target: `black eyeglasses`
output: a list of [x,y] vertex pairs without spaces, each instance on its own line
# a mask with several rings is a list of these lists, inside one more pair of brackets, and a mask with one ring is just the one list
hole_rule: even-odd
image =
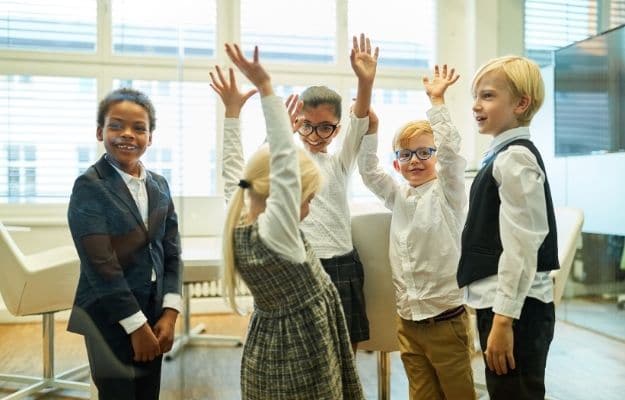
[[336,130],[339,124],[328,124],[312,125],[305,122],[298,130],[299,134],[303,136],[307,136],[314,132],[321,138],[325,139],[331,136]]
[[436,152],[436,148],[428,147],[420,147],[414,150],[405,149],[401,149],[395,152],[397,159],[402,163],[406,163],[410,161],[414,154],[420,160],[426,160],[430,158]]

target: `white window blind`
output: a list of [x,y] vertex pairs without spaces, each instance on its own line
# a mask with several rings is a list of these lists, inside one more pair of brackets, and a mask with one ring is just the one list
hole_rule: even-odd
[[197,196],[214,195],[216,191],[216,147],[215,106],[213,92],[207,82],[152,81],[142,80],[114,80],[114,87],[132,87],[145,93],[153,102],[156,115],[156,129],[153,133],[152,145],[148,148],[142,159],[147,168],[153,170],[167,178],[173,196]]
[[546,65],[551,63],[553,50],[566,46],[576,41],[584,39],[597,33],[597,0],[525,0],[525,51],[527,56],[535,60],[540,65]]
[[92,78],[36,76],[20,75],[0,75],[0,202],[58,202],[68,198],[74,181],[79,173],[94,160],[96,151],[96,81]]
[[581,40],[616,27],[625,23],[625,0],[525,0],[525,25],[524,29],[525,45],[525,54],[541,65],[547,65],[552,63],[552,54],[554,50],[567,46],[574,42]]
[[609,24],[608,28],[610,29],[625,24],[625,0],[612,0],[610,4],[609,20]]
[[382,52],[379,61],[379,66],[384,67],[416,68],[429,68],[433,55],[435,31],[435,22],[434,0],[387,0],[382,3],[377,0],[349,0],[348,5],[348,41],[351,49],[351,40],[354,35],[365,33],[371,38],[373,47],[379,46]]
[[244,50],[249,54],[257,44],[261,47],[263,60],[268,61],[281,61],[305,63],[335,63],[336,43],[336,9],[335,0],[317,0],[313,2],[307,2],[287,0],[241,0],[241,42]]
[[14,0],[10,1],[0,0],[0,48],[29,50],[52,51],[94,52],[96,48],[96,34],[97,0]]
[[119,54],[167,56],[204,57],[214,58],[215,54],[216,38],[216,0],[180,0],[176,1],[162,0],[112,0],[113,52]]

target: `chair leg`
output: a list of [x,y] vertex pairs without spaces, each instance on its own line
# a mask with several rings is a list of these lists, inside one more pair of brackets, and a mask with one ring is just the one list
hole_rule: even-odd
[[203,334],[205,327],[202,323],[192,328],[190,324],[190,307],[191,287],[192,283],[185,283],[183,290],[184,301],[183,318],[183,333],[176,337],[171,350],[165,354],[165,361],[173,360],[187,345],[224,346],[238,347],[243,345],[242,338],[234,336],[209,334]]
[[391,383],[390,378],[390,352],[380,351],[378,354],[378,400],[391,400],[390,391],[390,387]]
[[1,399],[8,400],[24,399],[35,393],[46,390],[66,389],[84,391],[90,392],[90,387],[89,383],[64,379],[70,377],[78,378],[80,376],[85,376],[89,371],[88,364],[82,365],[54,376],[54,313],[44,313],[42,322],[43,344],[43,375],[39,377],[8,374],[0,374],[0,381],[20,383],[29,385]]

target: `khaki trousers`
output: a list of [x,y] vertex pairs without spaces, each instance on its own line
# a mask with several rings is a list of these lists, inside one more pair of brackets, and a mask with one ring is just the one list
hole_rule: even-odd
[[456,317],[443,321],[420,323],[397,317],[401,358],[409,381],[410,400],[471,400],[476,398],[471,364],[472,344],[470,340],[468,313],[464,312]]

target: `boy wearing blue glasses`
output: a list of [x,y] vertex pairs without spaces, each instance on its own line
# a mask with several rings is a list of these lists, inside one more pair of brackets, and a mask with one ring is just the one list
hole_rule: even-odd
[[[470,357],[472,353],[468,317],[463,306],[463,295],[455,280],[460,251],[460,237],[465,215],[466,197],[464,180],[465,160],[458,154],[460,147],[460,136],[451,122],[449,113],[444,103],[444,92],[459,79],[453,68],[449,70],[445,64],[440,70],[437,64],[432,79],[424,77],[423,84],[433,107],[427,112],[429,121],[413,121],[406,124],[398,131],[393,142],[394,157],[393,166],[405,179],[407,183],[399,183],[379,167],[377,155],[377,135],[369,134],[364,136],[358,161],[359,169],[364,182],[371,191],[384,201],[386,207],[392,211],[389,245],[389,255],[395,289],[397,312],[397,330],[401,356],[408,377],[410,399],[475,399]],[[376,117],[370,112],[370,133],[375,133]]]

